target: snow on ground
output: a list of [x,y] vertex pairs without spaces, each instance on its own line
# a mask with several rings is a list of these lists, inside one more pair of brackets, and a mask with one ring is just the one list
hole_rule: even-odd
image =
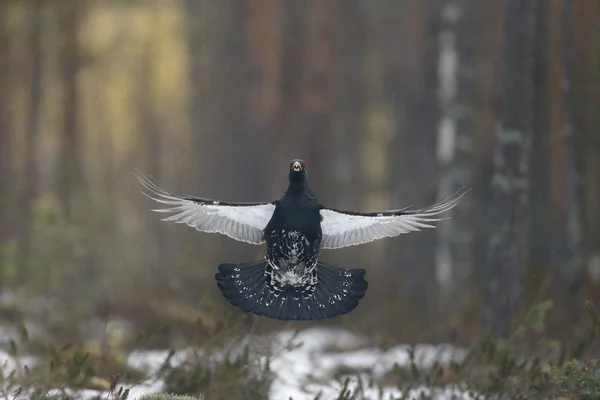
[[[359,388],[363,399],[378,399],[385,400],[399,397],[403,394],[395,387],[374,388],[368,386],[372,378],[381,379],[392,371],[395,364],[404,367],[410,365],[409,346],[401,345],[385,350],[367,347],[367,340],[346,330],[333,328],[311,328],[299,332],[285,331],[270,336],[249,336],[238,343],[241,348],[247,344],[252,352],[265,355],[258,360],[264,364],[268,353],[270,357],[270,368],[275,376],[270,389],[270,399],[313,400],[318,394],[321,400],[335,399],[339,395],[341,384],[345,379],[344,372],[353,371],[348,388],[351,392]],[[459,361],[465,357],[466,351],[447,345],[436,346],[423,344],[413,347],[415,364],[421,369],[429,368],[437,361],[445,365],[454,360]],[[151,376],[158,371],[169,355],[168,349],[159,351],[136,351],[129,355],[128,362],[131,366],[144,370]],[[460,400],[469,400],[471,398],[457,388],[434,388],[420,387],[411,390],[408,398],[417,398],[422,394],[437,400],[455,399]],[[129,399],[136,399],[145,394],[160,392],[165,384],[157,379],[148,379],[147,381],[134,385],[125,385],[130,391]],[[16,368],[20,365],[36,363],[34,358],[21,358],[17,361],[6,352],[0,350],[0,364],[5,372]],[[178,365],[194,353],[198,354],[198,349],[184,349],[176,352],[170,359],[171,365]],[[81,399],[96,398],[101,392],[86,390],[81,392]],[[225,354],[213,354],[217,359]],[[342,374],[341,379],[336,380],[334,376]]]
[[[145,382],[132,387],[128,386],[126,387],[130,390],[128,399],[136,400],[137,399],[144,395],[160,392],[164,383],[158,381],[153,382]],[[86,389],[77,392],[73,391],[67,391],[68,395],[74,398],[78,398],[82,400],[89,400],[96,399],[99,397],[109,399],[110,397],[106,395],[106,392],[102,392],[95,390]],[[49,396],[59,396],[63,393],[60,390],[48,391]]]
[[[335,399],[339,394],[342,384],[333,378],[336,372],[350,369],[354,371],[372,371],[373,377],[380,378],[392,371],[394,365],[408,366],[410,362],[409,346],[398,346],[385,351],[374,348],[357,348],[365,343],[364,339],[349,332],[337,329],[314,328],[301,331],[296,335],[292,332],[282,332],[276,339],[273,346],[283,348],[290,340],[302,346],[291,346],[291,350],[283,350],[273,355],[270,365],[276,376],[270,390],[270,399],[313,400],[318,394],[321,400]],[[434,346],[430,345],[419,345],[414,348],[415,363],[420,368],[430,368],[436,360],[441,363],[448,363],[452,360],[461,360],[466,356],[466,352],[447,345]],[[348,389],[353,390],[363,386],[363,399],[390,399],[403,395],[397,388],[368,388],[370,376],[366,374],[359,374],[360,378],[352,376]],[[431,389],[423,387],[411,391],[409,397],[418,397],[421,392],[438,400],[452,399],[470,399],[464,393],[454,389]],[[327,352],[334,347],[335,353]]]

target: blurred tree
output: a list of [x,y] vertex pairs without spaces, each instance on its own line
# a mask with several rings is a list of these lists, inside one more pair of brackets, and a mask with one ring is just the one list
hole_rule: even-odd
[[[390,184],[392,195],[398,205],[422,205],[433,204],[437,198],[437,185],[439,174],[436,157],[436,135],[439,118],[439,108],[437,103],[438,79],[439,36],[441,27],[440,0],[394,2],[392,16],[406,15],[407,20],[406,31],[400,30],[401,24],[395,23],[390,43],[390,82],[393,93],[393,104],[396,121],[392,158],[393,179]],[[392,244],[389,267],[403,271],[403,286],[399,289],[396,283],[390,282],[403,297],[403,302],[409,310],[413,310],[410,315],[415,319],[415,325],[425,326],[426,322],[437,315],[437,282],[435,274],[435,258],[436,232],[424,231],[417,234],[403,236]],[[396,47],[403,43],[407,47]],[[408,9],[397,8],[401,6]]]
[[302,122],[305,115],[303,100],[303,69],[305,65],[307,46],[307,39],[306,28],[308,24],[309,2],[292,1],[283,1],[282,54],[281,103],[279,129],[282,136],[279,141],[274,143],[277,148],[282,147],[285,138],[288,146],[301,153],[305,152]]
[[583,192],[582,185],[583,179],[580,147],[577,147],[574,126],[574,114],[575,108],[573,84],[575,47],[574,38],[574,2],[570,0],[564,0],[558,13],[561,18],[556,25],[560,28],[558,33],[561,37],[556,63],[562,66],[562,75],[559,79],[561,90],[563,109],[559,111],[563,116],[562,125],[557,127],[564,149],[564,156],[561,172],[564,183],[562,209],[560,213],[562,221],[561,226],[553,230],[556,236],[554,242],[556,251],[555,256],[559,264],[558,276],[560,281],[555,284],[559,289],[559,298],[566,302],[568,309],[567,313],[573,321],[579,319],[583,310],[584,300],[580,289],[584,262],[582,245],[581,200]]
[[[499,109],[498,105],[499,93],[501,88],[500,75],[501,61],[503,57],[503,27],[505,23],[504,12],[506,5],[506,0],[500,0],[495,2],[477,3],[478,7],[477,13],[471,20],[479,29],[480,34],[470,35],[476,43],[477,53],[472,68],[475,77],[474,81],[475,85],[471,106],[474,110],[476,135],[472,138],[474,146],[477,150],[473,155],[473,192],[469,194],[473,199],[471,221],[474,230],[473,251],[473,268],[471,276],[472,289],[478,293],[473,297],[480,300],[470,302],[472,314],[481,314],[485,305],[480,297],[483,293],[483,289],[487,284],[487,272],[485,266],[488,250],[486,218],[491,196],[489,183],[493,174],[494,166],[494,156]],[[481,319],[473,318],[472,323],[482,329]]]
[[33,223],[32,216],[32,207],[36,198],[38,185],[38,168],[37,164],[38,148],[38,139],[40,132],[40,125],[43,97],[43,49],[42,38],[44,33],[43,20],[44,0],[36,0],[31,2],[31,16],[30,23],[31,29],[28,50],[31,62],[31,76],[29,91],[29,113],[26,133],[25,158],[25,172],[19,200],[20,211],[19,254],[21,279],[26,279],[26,270],[25,265],[29,256],[31,232]]
[[508,335],[514,310],[522,293],[521,285],[522,269],[526,259],[528,246],[529,218],[527,207],[529,196],[529,171],[531,150],[532,112],[532,77],[534,38],[536,15],[536,2],[523,2],[519,0],[507,0],[505,13],[503,57],[501,67],[501,86],[500,113],[496,134],[496,142],[494,154],[494,169],[490,184],[490,197],[485,225],[487,232],[488,252],[485,267],[487,274],[485,320],[492,334],[496,337],[504,337]]
[[[0,5],[0,210],[8,210],[11,205],[10,197],[12,192],[11,172],[10,143],[11,136],[9,104],[11,91],[10,85],[11,79],[10,63],[11,59],[10,48],[10,36],[8,30],[7,22],[9,10],[8,2],[2,2]],[[10,236],[10,213],[5,211],[0,213],[0,247],[3,246]]]
[[573,123],[576,133],[575,137],[583,154],[582,179],[585,183],[584,213],[585,249],[588,261],[588,271],[595,285],[600,282],[600,225],[596,222],[600,220],[600,153],[600,136],[597,131],[600,124],[600,113],[598,113],[598,104],[600,104],[600,3],[591,1],[579,1],[574,4],[576,17],[575,30],[575,57],[577,61],[573,66],[573,101],[575,105],[573,116]]
[[[473,21],[480,16],[474,11],[479,8],[466,1],[452,1],[442,5],[440,9],[442,22],[442,27],[439,38],[438,77],[439,81],[438,100],[441,116],[438,126],[437,157],[440,168],[438,197],[448,196],[461,188],[472,186],[471,165],[473,146],[473,125],[474,111],[470,97],[473,90],[473,61],[475,50],[473,32],[475,28]],[[452,325],[455,329],[459,327],[463,302],[454,300],[468,293],[468,278],[471,271],[473,234],[470,220],[472,213],[470,206],[473,201],[472,196],[468,194],[450,213],[449,220],[441,224],[437,230],[436,267],[436,275],[443,292],[440,300],[445,305],[443,309],[452,316]]]
[[531,244],[530,261],[525,284],[528,302],[538,301],[540,297],[547,295],[546,289],[551,272],[551,249],[548,245],[551,241],[551,222],[548,217],[550,208],[550,182],[549,167],[550,161],[549,108],[549,46],[550,42],[548,28],[549,19],[548,12],[548,2],[540,1],[537,5],[536,26],[534,44],[533,85],[533,116],[532,147],[530,176],[531,200],[529,204],[529,210],[531,217]]
[[[221,64],[225,61],[219,57],[232,33],[230,29],[232,6],[231,1],[214,2],[203,0],[189,0],[185,2],[188,46],[189,50],[191,95],[190,110],[190,152],[187,156],[188,162],[184,165],[183,182],[179,183],[178,187],[186,187],[189,192],[208,197],[224,196],[217,190],[218,180],[228,180],[228,169],[234,168],[233,164],[222,159],[223,146],[228,146],[231,132],[223,131],[221,125],[225,111],[232,113],[232,105],[225,106],[224,98],[227,94],[224,87],[226,76],[225,72],[231,70],[231,65]],[[215,249],[220,248],[221,242],[209,243],[210,239],[194,245],[194,253],[200,261],[211,265],[217,263],[218,251],[209,251],[210,248]],[[235,155],[228,154],[227,159],[232,160]],[[236,119],[240,116],[232,114],[230,119]],[[220,169],[218,175],[214,168]]]
[[76,0],[64,0],[58,9],[60,16],[61,39],[63,44],[60,55],[60,71],[63,94],[62,111],[62,127],[60,145],[58,184],[58,195],[63,214],[68,219],[73,216],[74,207],[77,202],[76,194],[83,191],[83,174],[82,134],[80,124],[80,103],[79,74],[81,67],[82,56],[80,46],[80,26],[83,18],[86,1]]
[[[282,86],[284,39],[282,34],[284,27],[284,9],[283,2],[268,0],[258,0],[244,3],[244,21],[245,33],[252,70],[252,77],[256,76],[257,87],[255,93],[258,101],[251,102],[250,111],[257,120],[255,129],[261,129],[251,138],[255,147],[266,148],[281,148],[286,136],[281,132]],[[265,151],[256,166],[260,168],[260,175],[268,178],[262,180],[258,188],[266,195],[271,196],[279,195],[285,176],[278,175],[278,179],[271,179],[271,174],[275,171],[274,166],[286,165],[288,154],[283,154],[279,151]]]
[[[244,3],[233,0],[213,1],[203,1],[190,0],[185,2],[188,27],[187,31],[190,65],[191,89],[190,120],[191,128],[189,161],[184,175],[190,177],[186,189],[203,196],[235,200],[260,200],[264,198],[266,178],[259,178],[264,172],[263,162],[267,149],[260,133],[262,127],[259,115],[253,112],[252,104],[260,89],[256,65],[252,65],[249,51],[250,45],[245,36],[248,9]],[[221,252],[227,251],[233,259],[245,259],[254,255],[255,249],[233,243],[224,238],[209,238],[195,248],[195,255],[213,268],[218,265]]]
[[[333,34],[333,74],[332,72],[333,120],[331,129],[330,148],[338,149],[335,154],[330,153],[328,178],[335,182],[336,197],[327,200],[335,202],[335,206],[344,209],[360,209],[361,192],[365,185],[365,177],[361,162],[361,151],[364,139],[365,91],[365,83],[363,77],[367,30],[365,25],[364,0],[348,0],[343,2],[333,2],[332,24]],[[364,268],[365,254],[358,248],[349,248],[340,252],[332,253],[336,264]],[[369,269],[368,274],[376,273]],[[331,191],[327,194],[331,196]]]
[[342,2],[334,2],[333,23],[335,40],[333,52],[335,60],[334,88],[335,100],[335,124],[332,134],[336,142],[335,148],[340,149],[332,170],[338,189],[338,195],[336,201],[336,206],[345,209],[357,209],[359,205],[360,188],[364,186],[364,177],[359,163],[364,129],[363,123],[365,91],[362,75],[364,67],[364,63],[366,39],[365,16],[362,7],[364,2],[360,0],[349,0]]
[[[163,135],[154,107],[156,97],[152,87],[152,72],[154,65],[152,55],[152,37],[144,44],[144,48],[140,63],[138,106],[138,114],[140,130],[142,137],[140,141],[143,145],[141,149],[144,168],[145,172],[153,176],[158,182],[162,182],[162,164],[164,144],[162,142]],[[152,229],[149,235],[148,241],[152,243],[145,253],[153,281],[158,284],[155,290],[159,293],[161,289],[166,289],[168,285],[166,258],[165,238],[163,229]]]
[[336,157],[331,155],[331,149],[335,147],[335,139],[333,133],[333,79],[334,75],[333,44],[333,12],[331,3],[318,0],[308,1],[309,7],[306,22],[306,51],[304,55],[302,77],[302,90],[301,99],[304,116],[300,135],[306,137],[306,143],[304,151],[298,149],[299,157],[306,159],[307,163],[314,165],[317,170],[322,172],[311,175],[311,184],[319,195],[320,201],[330,204],[337,204],[337,181],[331,179],[329,175],[323,172],[334,170]]
[[[362,124],[363,132],[361,140],[359,164],[363,175],[361,193],[361,208],[368,210],[378,210],[390,208],[390,197],[389,184],[392,176],[390,167],[392,154],[390,150],[396,128],[394,109],[391,104],[392,93],[389,89],[388,55],[387,54],[389,34],[386,24],[380,22],[388,17],[388,9],[389,3],[385,0],[377,0],[371,1],[365,0],[362,4],[366,33],[364,57],[361,81],[364,89],[364,107],[362,115]],[[384,250],[389,243],[381,242],[376,242],[360,250],[359,255],[362,265],[372,264],[378,266],[377,273],[383,278],[400,272],[389,261]]]

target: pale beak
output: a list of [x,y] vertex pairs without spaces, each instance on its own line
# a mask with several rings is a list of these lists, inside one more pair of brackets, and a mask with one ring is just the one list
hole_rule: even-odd
[[301,167],[302,169],[300,162],[297,162],[297,161],[293,163],[292,170],[296,172],[297,172],[301,171]]

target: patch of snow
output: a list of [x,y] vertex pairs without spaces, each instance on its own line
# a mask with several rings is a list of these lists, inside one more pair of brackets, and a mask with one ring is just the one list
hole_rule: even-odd
[[[365,343],[365,339],[346,331],[337,329],[314,328],[296,333],[284,330],[273,342],[282,349],[273,355],[270,362],[271,369],[276,375],[270,391],[270,399],[313,400],[318,394],[321,400],[338,398],[342,383],[334,379],[336,372],[347,369],[372,371],[374,378],[380,378],[392,371],[394,365],[408,366],[410,362],[409,346],[397,346],[385,351],[374,348],[356,349]],[[424,369],[431,368],[435,362],[448,363],[453,360],[462,360],[466,355],[466,351],[449,345],[418,345],[413,348],[415,361],[418,367]],[[364,388],[363,395],[365,399],[384,399],[397,397],[403,394],[396,388],[382,388],[380,394],[380,388],[367,388],[368,377],[362,374],[361,383],[356,376],[351,377],[349,389]],[[469,399],[456,389],[436,389],[422,388],[411,390],[410,396],[417,396],[426,390],[432,397],[442,400],[448,398]],[[326,353],[331,347],[336,347],[336,353]],[[284,348],[291,340],[293,345],[288,349]]]
[[322,383],[311,383],[306,385],[301,388],[294,388],[290,387],[287,391],[275,394],[271,393],[270,399],[279,399],[283,398],[295,400],[314,400],[317,396],[321,400],[333,400],[339,398],[340,393],[343,388],[343,383],[349,377],[349,382],[345,389],[362,400],[393,400],[401,398],[418,399],[423,397],[438,400],[473,400],[474,398],[464,391],[457,387],[439,388],[432,388],[420,386],[403,391],[396,387],[389,386],[377,387],[370,385],[370,379],[368,375],[363,374],[358,376],[343,376],[338,380],[332,380]]
[[15,370],[17,367],[17,363],[13,357],[8,353],[4,351],[0,351],[0,366],[3,370],[7,372]]
[[[374,348],[361,349],[349,352],[333,354],[322,354],[318,360],[320,372],[332,375],[337,370],[344,368],[357,369],[355,370],[365,369],[372,370],[373,374],[375,378],[381,378],[386,374],[393,370],[394,364],[403,367],[409,366],[410,362],[410,354],[411,347],[404,345],[400,345],[392,348],[386,351]],[[461,361],[466,355],[466,351],[455,348],[449,345],[441,345],[437,346],[429,345],[417,345],[412,349],[414,352],[415,364],[421,369],[430,369],[436,361],[443,364],[449,364],[452,360]]]
[[[159,392],[163,389],[163,382],[159,381],[153,382],[146,382],[133,386],[123,385],[124,389],[129,389],[128,399],[137,399],[142,396]],[[84,400],[94,400],[100,398],[112,398],[104,391],[86,389],[78,391],[68,389],[64,391],[69,397]],[[57,388],[52,390],[48,391],[48,396],[55,396],[59,397],[63,392]],[[29,398],[29,394],[28,394],[22,399]]]

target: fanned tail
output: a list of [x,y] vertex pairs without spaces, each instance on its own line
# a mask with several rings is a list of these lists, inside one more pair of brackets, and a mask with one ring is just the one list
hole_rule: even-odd
[[249,313],[282,320],[319,320],[329,318],[348,313],[358,306],[367,289],[368,284],[364,279],[365,271],[361,269],[346,269],[327,265],[319,262],[316,266],[317,283],[312,293],[303,293],[303,287],[288,285],[281,290],[275,290],[268,285],[268,279],[265,272],[269,264],[264,260],[245,263],[235,264],[221,264],[215,277],[219,287],[226,299],[232,304]]

